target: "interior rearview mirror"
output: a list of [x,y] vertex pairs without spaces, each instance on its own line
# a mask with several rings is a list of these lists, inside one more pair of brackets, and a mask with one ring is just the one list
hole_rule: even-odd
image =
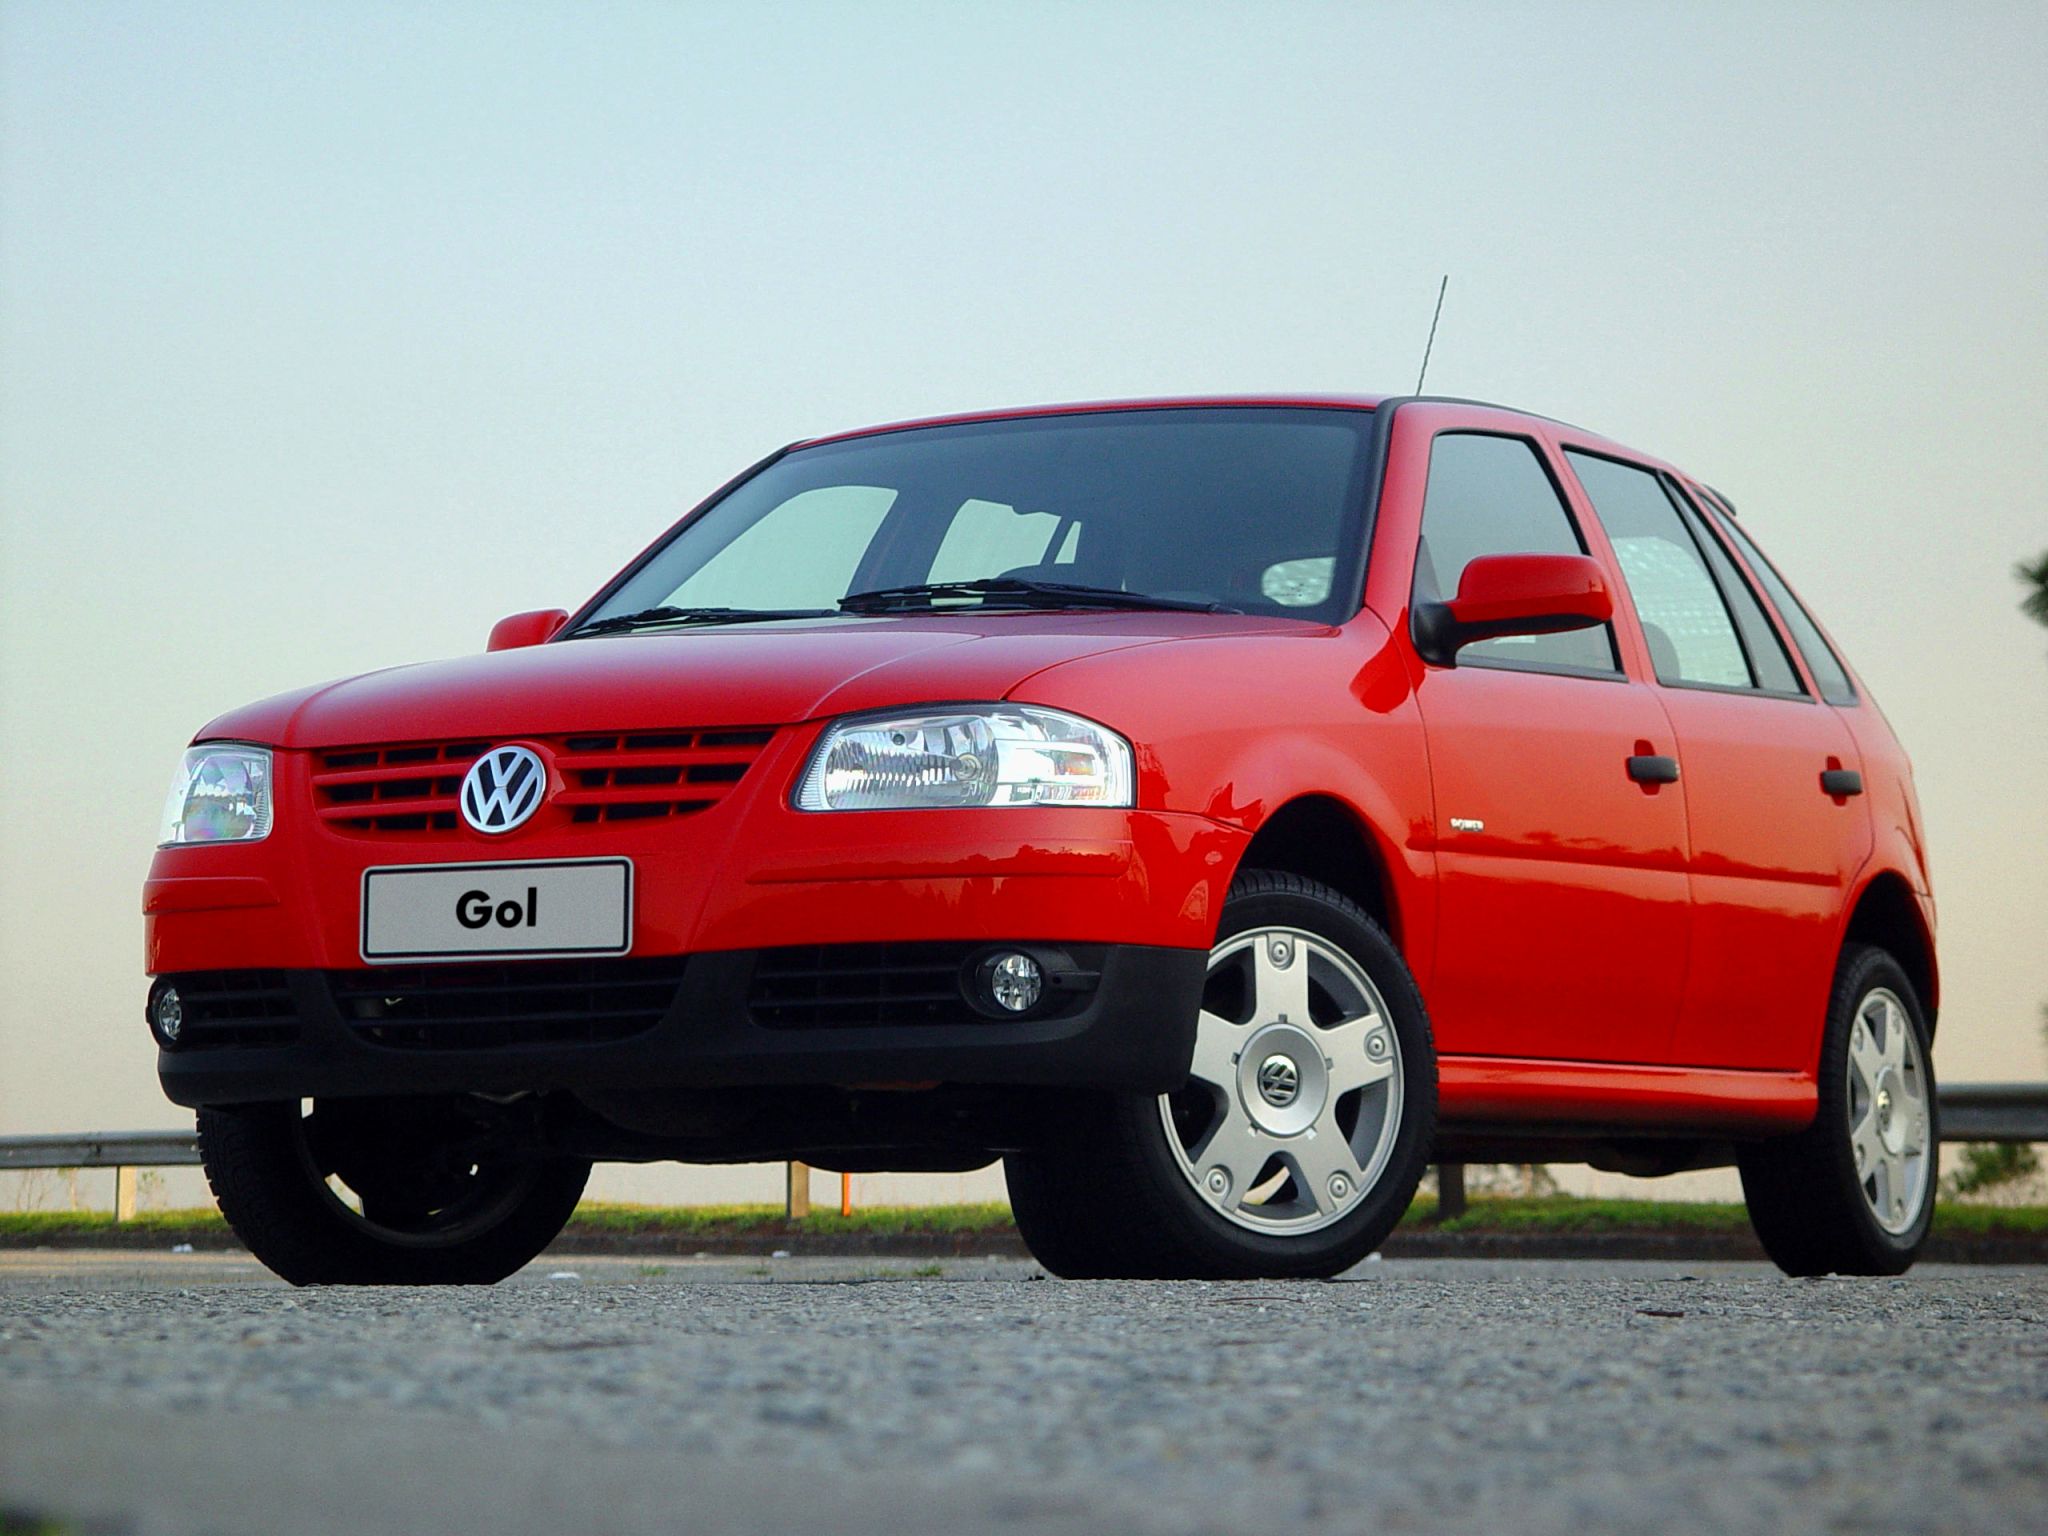
[[1532,554],[1487,555],[1468,562],[1461,576],[1457,595],[1449,601],[1417,603],[1413,616],[1413,632],[1418,651],[1430,663],[1451,666],[1459,649],[1477,641],[1513,635],[1537,635],[1581,629],[1607,622],[1612,616],[1612,600],[1601,565],[1586,555]]
[[565,610],[552,609],[523,612],[502,619],[496,623],[490,633],[486,649],[493,652],[537,645],[549,638],[566,622],[568,615]]

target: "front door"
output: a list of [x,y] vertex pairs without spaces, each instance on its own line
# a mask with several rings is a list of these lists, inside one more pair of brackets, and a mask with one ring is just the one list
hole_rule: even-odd
[[[1434,841],[1439,873],[1439,948],[1425,990],[1439,1049],[1444,1053],[1623,1063],[1666,1061],[1686,968],[1690,916],[1685,873],[1687,788],[1658,771],[1677,753],[1672,730],[1653,690],[1622,672],[1610,625],[1567,633],[1493,640],[1466,647],[1451,668],[1427,667],[1417,688],[1434,790]],[[1432,439],[1412,600],[1454,595],[1465,563],[1484,554],[1586,552],[1587,548],[1539,444],[1524,436],[1453,428]]]

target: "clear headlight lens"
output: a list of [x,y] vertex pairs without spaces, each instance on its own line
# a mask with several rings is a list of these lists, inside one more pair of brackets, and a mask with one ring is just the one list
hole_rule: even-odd
[[1098,724],[1063,712],[1029,706],[987,705],[902,715],[857,717],[836,723],[822,736],[800,783],[795,804],[806,811],[1072,805],[1128,807],[1135,803],[1130,743]]
[[158,841],[160,847],[187,844],[261,840],[269,834],[273,821],[272,756],[268,749],[237,744],[207,744],[191,747],[184,755],[167,796]]

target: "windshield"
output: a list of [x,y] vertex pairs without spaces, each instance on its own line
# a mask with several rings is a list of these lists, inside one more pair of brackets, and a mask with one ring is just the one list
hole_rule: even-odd
[[1209,607],[1329,621],[1348,619],[1358,606],[1356,556],[1372,415],[1360,410],[1289,408],[1168,408],[1035,417],[902,430],[799,449],[777,460],[687,523],[585,618],[581,626],[656,610],[741,611],[767,617],[834,611],[847,596],[941,584],[922,606],[938,612],[1049,606],[1042,592],[1023,602],[1017,589],[1032,582],[1160,599],[1162,606]]

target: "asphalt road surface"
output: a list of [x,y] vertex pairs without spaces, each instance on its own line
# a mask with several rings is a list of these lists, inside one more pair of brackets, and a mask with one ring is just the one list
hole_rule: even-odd
[[714,1261],[548,1260],[493,1291],[289,1291],[235,1257],[0,1253],[0,1510],[63,1517],[59,1529],[141,1536],[411,1533],[1017,1533],[1554,1532],[2023,1531],[2048,1524],[2048,1269],[1922,1269],[1903,1281],[1790,1281],[1752,1265],[1383,1262],[1331,1284],[1065,1284],[1014,1261]]

